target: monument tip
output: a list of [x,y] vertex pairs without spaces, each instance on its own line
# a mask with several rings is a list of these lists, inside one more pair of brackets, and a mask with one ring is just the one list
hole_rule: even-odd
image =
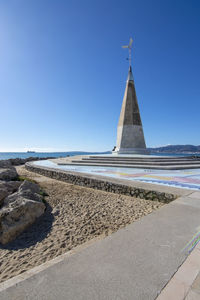
[[127,81],[134,81],[132,71],[132,67],[130,66],[129,65],[129,69]]

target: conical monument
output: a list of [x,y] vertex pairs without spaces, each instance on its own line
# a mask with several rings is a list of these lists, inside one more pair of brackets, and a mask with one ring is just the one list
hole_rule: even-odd
[[114,153],[123,154],[148,154],[148,149],[147,151],[146,147],[140,113],[136,93],[132,71],[131,62],[131,54],[132,44],[133,40],[131,38],[128,46],[122,46],[129,49],[129,69],[123,101],[117,130],[117,142],[116,147]]

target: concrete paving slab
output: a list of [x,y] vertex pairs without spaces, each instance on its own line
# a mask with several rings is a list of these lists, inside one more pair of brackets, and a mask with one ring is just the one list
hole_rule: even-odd
[[123,163],[125,164],[117,164],[98,162],[93,162],[75,161],[75,160],[68,163],[61,163],[61,165],[71,165],[78,166],[82,165],[85,166],[110,167],[127,168],[135,168],[159,170],[178,170],[195,169],[199,169],[200,167],[200,163],[196,164],[184,164],[180,165],[176,164],[171,166],[167,165],[168,166],[160,165],[161,166],[152,165],[144,164],[146,165],[136,164],[130,165]]
[[198,199],[190,197],[181,197],[177,199],[177,203],[185,205],[190,206],[192,205],[193,207],[200,208],[200,199]]
[[192,285],[192,290],[193,290],[200,295],[200,271],[199,273]]
[[15,283],[5,290],[0,284],[0,300],[7,300],[26,299],[30,300],[37,299],[43,300],[66,299],[85,299],[89,300],[110,299],[137,299],[145,300],[155,299],[159,293],[186,258],[188,254],[182,250],[195,233],[200,224],[200,209],[191,201],[188,206],[176,200],[149,215],[104,239],[95,243],[75,254],[66,258],[54,265],[38,273],[32,275],[23,281]]
[[198,282],[197,278],[200,270],[200,252],[198,248],[196,247],[182,265],[159,295],[156,300],[164,300],[173,299],[177,300],[192,299],[193,291],[196,295],[199,291],[192,288],[195,287],[195,281],[197,286],[199,282]]
[[194,291],[190,291],[185,299],[186,300],[199,300],[200,298],[200,294],[199,294]]
[[190,197],[200,200],[200,192],[193,192],[190,196]]

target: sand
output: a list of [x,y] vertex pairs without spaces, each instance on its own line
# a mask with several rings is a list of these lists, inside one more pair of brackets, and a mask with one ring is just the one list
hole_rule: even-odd
[[17,170],[19,174],[35,180],[48,195],[45,199],[47,203],[47,208],[44,214],[30,227],[14,241],[4,246],[0,245],[0,282],[2,282],[56,257],[80,245],[98,237],[102,238],[135,221],[164,205],[164,204],[154,201],[138,199],[132,197],[94,190],[90,188],[81,187],[51,179],[25,170],[24,166],[19,166]]

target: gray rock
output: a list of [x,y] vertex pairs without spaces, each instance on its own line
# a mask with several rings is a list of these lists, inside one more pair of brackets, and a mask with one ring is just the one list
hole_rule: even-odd
[[0,208],[2,206],[4,201],[3,201],[9,194],[9,193],[6,189],[0,188]]
[[0,168],[12,168],[12,165],[10,161],[8,160],[0,160]]
[[44,203],[35,201],[28,199],[24,198],[20,196],[16,198],[16,200],[3,207],[0,211],[0,241],[3,245],[13,240],[29,226],[35,222],[36,218],[40,217],[44,212],[45,208],[45,207]]
[[22,182],[16,181],[10,181],[8,182],[4,181],[0,181],[0,208],[3,205],[4,201],[5,198],[14,192],[16,192],[18,189],[21,183]]
[[0,181],[0,189],[6,189],[10,195],[11,192],[12,193],[16,192],[22,183],[21,181]]
[[40,194],[33,192],[31,192],[33,191],[29,189],[27,190],[23,190],[18,192],[19,196],[21,196],[25,198],[40,202],[42,202],[42,198],[43,198]]
[[39,185],[36,184],[32,182],[25,180],[21,185],[19,189],[20,193],[21,192],[25,190],[30,190],[34,193],[40,193],[40,189]]
[[16,179],[18,175],[15,168],[13,167],[9,168],[0,168],[0,180],[11,181],[9,180],[14,180]]
[[27,160],[25,159],[19,158],[16,158],[12,159],[7,160],[13,165],[20,165],[25,163],[23,162]]
[[20,196],[18,192],[16,192],[8,196],[4,199],[4,206],[5,206],[17,200],[18,197]]
[[10,195],[4,199],[4,205],[6,205],[10,204],[14,202],[19,198],[21,197],[24,198],[39,202],[42,202],[42,196],[37,193],[33,192],[31,189],[24,189],[20,190],[20,188],[18,191]]
[[[45,207],[44,203],[42,201],[42,197],[39,193],[41,188],[36,184],[28,181],[25,181],[22,183],[18,181],[0,181],[0,207],[3,206],[0,210],[0,243],[5,244],[13,240],[39,217],[44,213]],[[16,172],[14,168],[5,169],[0,169],[8,172],[3,178],[6,179],[8,178],[7,174],[11,174],[8,171],[14,171]]]

